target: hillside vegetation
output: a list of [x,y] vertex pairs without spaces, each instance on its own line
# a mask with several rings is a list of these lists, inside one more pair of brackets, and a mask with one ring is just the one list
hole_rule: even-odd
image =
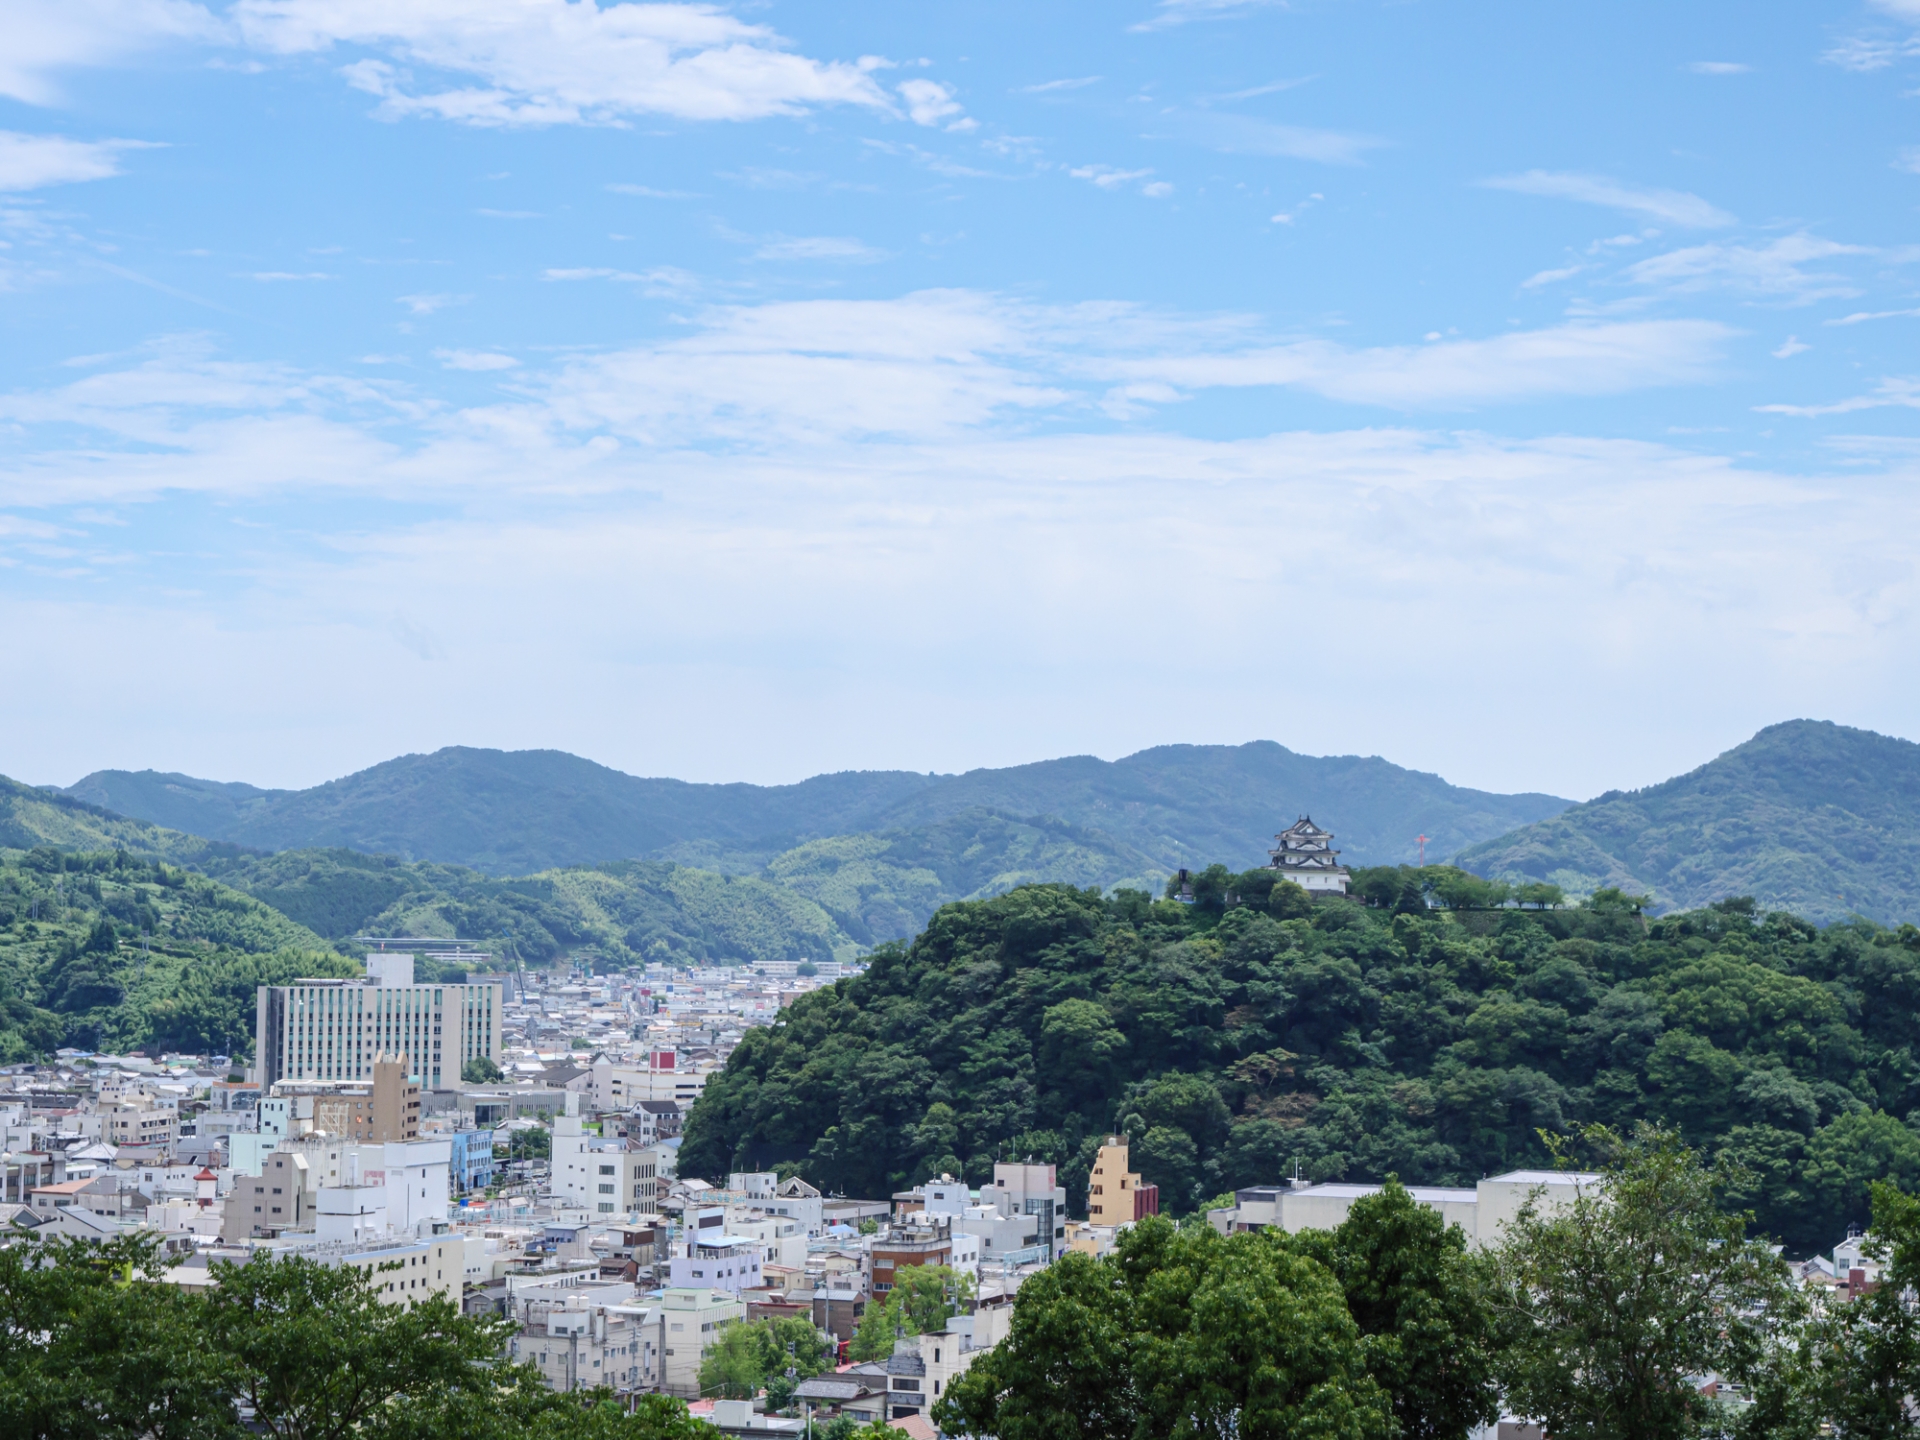
[[360,967],[331,952],[318,935],[247,895],[163,861],[137,859],[124,851],[75,853],[40,847],[28,851],[0,849],[0,1061],[13,1062],[67,1046],[125,1051],[136,1048],[241,1055],[251,1052],[255,987],[299,976],[356,974]]
[[1887,924],[1920,913],[1920,744],[1824,722],[1796,721],[1773,726],[1694,771],[1643,790],[1606,794],[1510,834],[1466,849],[1455,863],[1487,876],[1552,882],[1576,894],[1608,885],[1653,895],[1657,908],[1695,908],[1729,895],[1752,895],[1763,907],[1788,909],[1822,924],[1859,914]]
[[883,1195],[943,1169],[987,1180],[995,1157],[1031,1156],[1058,1164],[1077,1210],[1097,1139],[1113,1127],[1132,1133],[1134,1160],[1174,1212],[1190,1211],[1225,1188],[1304,1176],[1469,1185],[1485,1174],[1549,1161],[1539,1136],[1585,1120],[1669,1119],[1696,1141],[1746,1162],[1753,1178],[1742,1196],[1769,1230],[1800,1249],[1837,1240],[1849,1221],[1864,1222],[1870,1177],[1920,1184],[1920,1136],[1904,1120],[1920,1103],[1920,929],[1848,922],[1827,929],[1741,901],[1646,921],[1616,892],[1577,909],[1428,909],[1443,888],[1463,907],[1477,902],[1470,876],[1412,870],[1362,873],[1360,883],[1383,903],[1317,902],[1257,872],[1205,887],[1198,906],[1049,885],[942,908],[913,943],[881,946],[868,973],[798,1001],[771,1028],[752,1030],[691,1113],[680,1168],[688,1176],[776,1166],[848,1194]]
[[272,855],[238,854],[204,860],[208,872],[335,942],[369,934],[435,937],[480,942],[507,963],[547,964],[570,954],[588,953],[606,966],[622,967],[650,960],[694,964],[850,958],[857,948],[823,908],[802,896],[756,878],[730,876],[660,862],[624,861],[502,880],[459,866],[413,863],[346,850],[298,850]]
[[1238,746],[1166,746],[1110,762],[1084,756],[945,776],[898,772],[846,772],[786,786],[710,785],[634,777],[558,751],[505,752],[458,747],[395,759],[306,791],[274,791],[153,772],[100,771],[77,782],[68,794],[121,814],[256,849],[348,848],[513,875],[626,858],[662,859],[735,873],[760,871],[778,855],[813,840],[875,832],[913,831],[983,809],[1023,821],[1048,816],[1151,859],[1160,874],[1220,854],[1260,858],[1273,833],[1309,811],[1335,826],[1349,859],[1363,864],[1412,860],[1416,836],[1425,833],[1435,853],[1448,853],[1559,812],[1568,802],[1544,795],[1498,795],[1462,788],[1376,758],[1303,756],[1267,741]]

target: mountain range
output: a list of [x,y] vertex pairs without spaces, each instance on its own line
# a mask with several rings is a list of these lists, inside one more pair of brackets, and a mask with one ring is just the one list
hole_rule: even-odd
[[1823,924],[1859,914],[1888,924],[1920,918],[1920,744],[1827,722],[1800,720],[1772,726],[1693,771],[1639,791],[1607,793],[1501,837],[1469,846],[1456,859],[1463,868],[1502,878],[1547,880],[1577,894],[1607,885],[1653,895],[1658,909],[1691,908],[1732,895],[1751,895],[1763,908],[1787,909]]
[[1888,923],[1920,915],[1920,745],[1826,722],[1801,720],[1773,726],[1695,770],[1657,785],[1576,804],[1544,794],[1502,795],[1467,789],[1375,757],[1310,757],[1274,744],[1158,747],[1112,762],[1081,756],[948,776],[897,771],[826,774],[792,785],[703,784],[631,776],[558,751],[508,752],[457,747],[395,759],[308,790],[275,790],[150,771],[97,771],[65,790],[0,785],[0,847],[117,848],[190,866],[268,904],[336,944],[358,933],[425,933],[504,941],[529,961],[588,944],[615,956],[666,951],[689,958],[818,958],[913,934],[939,905],[1044,880],[1156,888],[1173,869],[1223,862],[1236,871],[1262,863],[1270,834],[1302,813],[1319,816],[1352,864],[1407,864],[1424,833],[1429,855],[1499,879],[1549,881],[1577,896],[1607,885],[1652,896],[1655,910],[1692,907],[1738,893],[1825,923],[1858,913]]

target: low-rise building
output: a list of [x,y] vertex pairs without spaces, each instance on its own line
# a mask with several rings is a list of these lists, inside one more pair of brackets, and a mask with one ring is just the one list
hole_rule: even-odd
[[[1530,1201],[1545,1210],[1570,1202],[1581,1190],[1602,1184],[1604,1176],[1586,1172],[1521,1170],[1482,1180],[1473,1188],[1406,1186],[1413,1201],[1437,1211],[1448,1224],[1458,1224],[1471,1244],[1482,1248],[1498,1243],[1503,1231]],[[1333,1229],[1345,1221],[1354,1203],[1383,1189],[1375,1183],[1290,1184],[1250,1187],[1235,1192],[1235,1206],[1208,1211],[1210,1222],[1223,1233],[1275,1227],[1294,1233],[1308,1229]]]
[[1089,1222],[1096,1226],[1117,1227],[1158,1213],[1158,1186],[1143,1183],[1140,1174],[1129,1171],[1129,1139],[1125,1134],[1108,1136],[1098,1151],[1089,1177],[1087,1209]]
[[719,1326],[745,1317],[745,1304],[735,1295],[707,1288],[670,1287],[660,1297],[663,1330],[662,1355],[662,1387],[668,1394],[690,1399],[699,1397],[698,1375],[706,1353],[713,1343]]

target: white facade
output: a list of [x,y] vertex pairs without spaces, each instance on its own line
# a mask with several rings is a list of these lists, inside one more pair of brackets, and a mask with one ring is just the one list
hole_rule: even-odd
[[[1603,1176],[1584,1172],[1518,1171],[1480,1181],[1475,1188],[1406,1187],[1414,1202],[1438,1211],[1446,1223],[1459,1225],[1472,1245],[1483,1247],[1498,1243],[1504,1230],[1531,1198],[1541,1210],[1549,1210],[1602,1183]],[[1237,1191],[1235,1207],[1209,1211],[1209,1219],[1222,1233],[1278,1227],[1294,1234],[1307,1229],[1333,1229],[1345,1221],[1355,1201],[1381,1192],[1380,1185],[1335,1183],[1322,1185],[1254,1187]]]
[[654,1210],[661,1195],[663,1173],[671,1168],[666,1150],[657,1145],[629,1151],[623,1142],[606,1140],[585,1130],[578,1115],[561,1115],[554,1119],[551,1146],[551,1180],[554,1196],[599,1217]]
[[372,1080],[374,1057],[383,1054],[405,1055],[409,1072],[427,1089],[456,1086],[466,1062],[480,1056],[498,1063],[501,1055],[501,986],[412,984],[412,955],[378,954],[369,957],[369,976],[363,980],[311,979],[284,986],[259,986],[256,1001],[256,1068],[263,1088],[281,1080]]
[[661,1294],[663,1347],[663,1387],[668,1394],[691,1399],[699,1396],[698,1374],[706,1351],[710,1348],[720,1325],[745,1317],[745,1306],[737,1296],[704,1288],[671,1287]]
[[751,1237],[730,1235],[709,1230],[704,1236],[689,1242],[689,1254],[669,1258],[669,1287],[685,1289],[710,1289],[737,1295],[741,1290],[760,1286],[762,1282],[761,1246]]

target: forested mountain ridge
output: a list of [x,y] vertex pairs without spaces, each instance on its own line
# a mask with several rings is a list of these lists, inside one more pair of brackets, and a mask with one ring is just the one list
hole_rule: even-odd
[[305,791],[274,791],[151,772],[100,771],[83,778],[66,792],[113,811],[257,849],[343,848],[472,867],[499,876],[628,858],[662,859],[735,873],[758,872],[780,854],[810,841],[866,833],[916,830],[983,809],[1023,821],[1047,816],[1149,857],[1161,873],[1223,854],[1258,856],[1276,830],[1311,810],[1335,825],[1349,859],[1363,863],[1411,860],[1419,833],[1441,854],[1496,836],[1560,811],[1567,801],[1544,795],[1504,796],[1468,789],[1375,758],[1303,756],[1269,741],[1237,746],[1163,746],[1111,762],[1085,756],[943,776],[898,772],[842,772],[785,786],[711,785],[631,776],[558,751],[505,752],[458,747],[398,758]]
[[0,849],[0,1062],[16,1062],[66,1045],[122,1051],[138,1047],[236,1055],[250,1052],[255,986],[303,975],[345,975],[360,968],[331,951],[320,937],[270,907],[204,876],[120,849],[87,853],[42,846],[31,850]]
[[1227,909],[1045,886],[943,908],[911,944],[882,946],[866,974],[797,1001],[772,1027],[751,1031],[690,1114],[680,1168],[688,1176],[778,1166],[845,1193],[884,1194],[943,1169],[984,1179],[994,1158],[1027,1154],[1058,1164],[1077,1210],[1097,1139],[1113,1127],[1132,1132],[1135,1161],[1172,1211],[1187,1211],[1229,1187],[1306,1176],[1470,1184],[1485,1174],[1549,1161],[1538,1136],[1586,1120],[1670,1119],[1693,1140],[1746,1162],[1762,1226],[1797,1248],[1834,1240],[1834,1227],[1865,1219],[1868,1178],[1920,1183],[1920,1137],[1905,1119],[1920,1103],[1920,930],[1850,922],[1825,929],[1742,902],[1645,920],[1614,894],[1579,909],[1428,910],[1417,871],[1373,891],[1401,896],[1393,906],[1266,899],[1271,873],[1241,875],[1225,890],[1248,902]]
[[1920,744],[1826,722],[1801,720],[1775,725],[1691,772],[1632,793],[1611,792],[1515,832],[1465,849],[1455,863],[1486,876],[1553,882],[1576,894],[1609,885],[1653,895],[1657,908],[1689,908],[1729,895],[1753,895],[1764,907],[1789,909],[1822,924],[1857,914],[1888,924],[1920,914]]

